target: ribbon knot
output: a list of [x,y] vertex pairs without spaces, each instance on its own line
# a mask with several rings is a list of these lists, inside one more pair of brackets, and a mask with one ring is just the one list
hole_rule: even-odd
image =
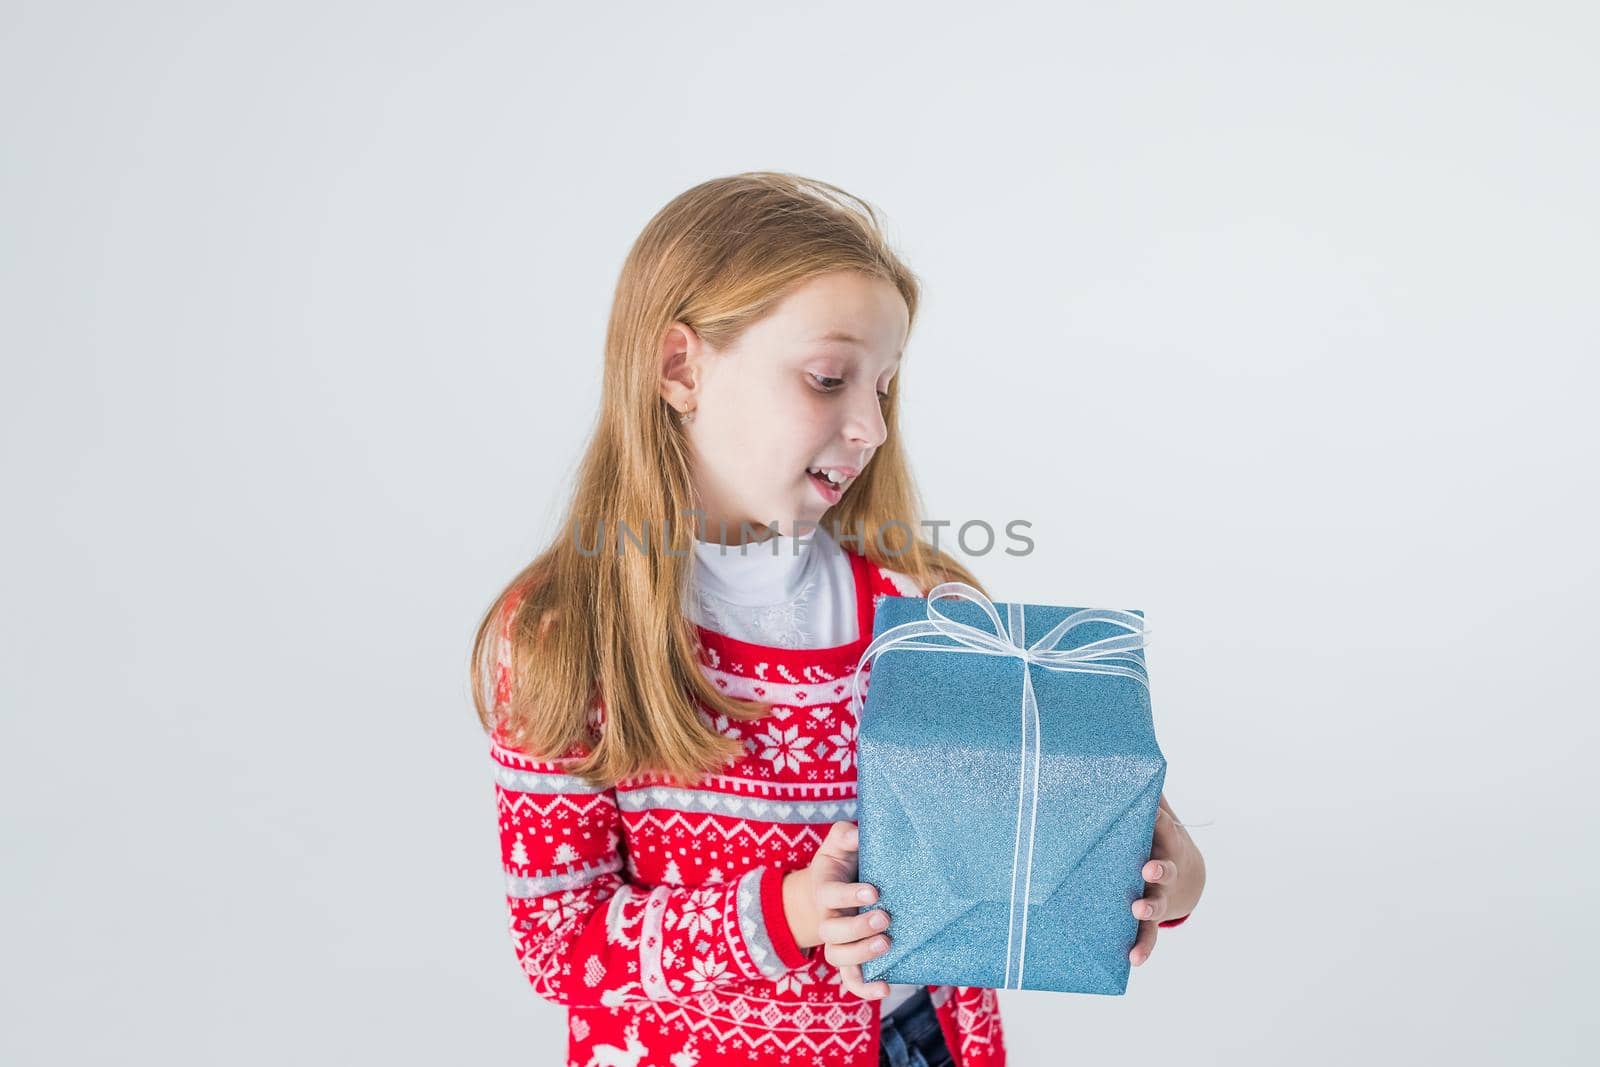
[[[993,602],[983,592],[964,582],[947,582],[934,586],[927,595],[927,618],[893,626],[872,640],[862,654],[852,676],[852,708],[861,714],[860,681],[862,671],[878,656],[890,650],[934,651],[1005,656],[1021,659],[1023,666],[1018,810],[1014,843],[1011,903],[1004,988],[1022,988],[1038,796],[1038,773],[1040,762],[1039,715],[1030,668],[1035,665],[1047,670],[1125,676],[1148,688],[1148,679],[1142,659],[1131,652],[1148,644],[1149,631],[1140,615],[1108,609],[1082,609],[1074,611],[1032,644],[1025,643],[1024,605],[1009,602],[1007,624],[1003,624]],[[980,607],[993,625],[993,632],[953,620],[941,612],[938,601],[948,598],[969,599]],[[1090,622],[1106,622],[1130,632],[1071,647],[1058,647],[1070,631]],[[1030,735],[1032,762],[1032,805],[1025,855],[1022,845],[1023,800],[1028,791]],[[1017,940],[1016,985],[1011,986],[1012,943]],[[1019,869],[1023,872],[1019,909],[1018,882]],[[1020,938],[1015,936],[1019,910],[1021,914]]]

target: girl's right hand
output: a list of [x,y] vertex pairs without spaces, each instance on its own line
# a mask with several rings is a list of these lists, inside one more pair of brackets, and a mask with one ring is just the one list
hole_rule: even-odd
[[880,999],[888,995],[890,985],[883,981],[864,983],[860,964],[889,950],[889,915],[882,908],[860,913],[861,906],[877,900],[876,887],[855,881],[858,871],[859,828],[853,821],[834,821],[807,870],[812,885],[813,901],[819,916],[816,929],[826,960],[839,970],[842,985],[862,999]]

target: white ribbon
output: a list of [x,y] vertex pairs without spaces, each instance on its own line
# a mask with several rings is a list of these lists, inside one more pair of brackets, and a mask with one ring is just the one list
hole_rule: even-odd
[[[1022,988],[1037,808],[1040,753],[1038,709],[1030,671],[1031,664],[1053,671],[1122,675],[1149,687],[1144,665],[1130,650],[1147,646],[1149,631],[1139,615],[1108,609],[1084,609],[1071,613],[1037,641],[1026,645],[1023,605],[1008,603],[1008,626],[1003,625],[993,602],[977,588],[962,582],[947,582],[934,586],[926,596],[928,618],[893,626],[874,638],[861,655],[852,679],[852,708],[861,709],[860,672],[877,656],[892,649],[965,653],[1014,657],[1023,660],[1022,734],[1006,972],[1003,988]],[[938,600],[949,597],[968,599],[979,605],[993,624],[993,633],[951,619],[939,610]],[[1071,648],[1056,647],[1070,630],[1089,622],[1106,622],[1130,631],[1127,635],[1108,637]],[[1032,739],[1032,805],[1025,862],[1021,841],[1023,801],[1027,790],[1030,727]],[[1019,867],[1023,870],[1022,917],[1018,949],[1016,986],[1011,985],[1012,949],[1018,908],[1017,889]],[[942,637],[956,643],[940,643],[927,637]]]

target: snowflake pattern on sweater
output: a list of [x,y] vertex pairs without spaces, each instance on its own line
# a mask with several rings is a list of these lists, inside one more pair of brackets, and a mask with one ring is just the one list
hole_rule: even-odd
[[[585,749],[541,760],[508,748],[498,732],[491,743],[511,941],[534,993],[568,1008],[568,1067],[723,1067],[735,1064],[869,1067],[878,1063],[879,1005],[846,991],[820,949],[800,950],[783,910],[782,877],[808,865],[832,821],[855,819],[855,708],[850,706],[847,680],[870,636],[872,611],[882,595],[921,595],[908,580],[851,552],[860,630],[856,641],[829,649],[790,649],[748,644],[701,627],[702,669],[725,692],[770,703],[770,715],[743,724],[699,710],[709,726],[744,743],[745,754],[692,789],[659,775],[638,776],[599,790],[564,771]],[[1004,1053],[995,990],[929,986],[947,1041],[965,1067],[1003,1067]],[[509,642],[501,632],[496,704],[509,699]],[[591,740],[604,723],[603,703],[589,712]]]
[[[878,1063],[879,1005],[848,992],[820,949],[801,950],[783,912],[783,875],[807,866],[833,821],[855,819],[857,707],[850,706],[848,679],[871,636],[872,613],[882,596],[923,594],[909,579],[851,552],[860,630],[856,641],[829,649],[792,649],[750,644],[701,627],[702,670],[723,691],[771,704],[770,715],[744,724],[698,709],[707,725],[744,743],[744,754],[693,789],[660,775],[638,776],[601,790],[564,771],[585,748],[546,761],[509,749],[498,731],[491,744],[511,939],[519,962],[536,995],[568,1007],[568,1067],[723,1067],[750,1064],[784,1067],[869,1067]],[[941,1028],[959,1067],[1003,1067],[1006,1057],[996,990],[928,985]],[[509,641],[500,633],[496,707],[509,700]],[[588,712],[591,742],[604,722],[603,703]],[[870,686],[870,664],[863,674],[863,692]]]

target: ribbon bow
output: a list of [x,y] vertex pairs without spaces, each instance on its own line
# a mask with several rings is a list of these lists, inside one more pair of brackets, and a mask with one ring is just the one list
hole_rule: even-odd
[[[1038,708],[1030,670],[1031,664],[1055,671],[1128,676],[1148,689],[1148,678],[1142,661],[1130,651],[1148,645],[1149,630],[1140,615],[1109,609],[1081,609],[1070,614],[1034,643],[1025,645],[1024,605],[1008,602],[1008,625],[1003,625],[993,602],[981,591],[966,583],[951,581],[934,586],[927,595],[927,618],[891,627],[873,639],[861,655],[852,678],[852,708],[861,709],[860,673],[875,657],[893,649],[963,653],[1015,657],[1023,661],[1023,690],[1021,706],[1021,759],[1018,788],[1018,810],[1013,857],[1011,902],[1004,988],[1022,988],[1037,808],[1040,753]],[[993,624],[993,632],[953,620],[941,612],[938,601],[945,598],[968,599],[979,605]],[[1130,631],[1125,635],[1109,637],[1068,648],[1057,647],[1069,631],[1089,622],[1106,622]],[[1023,801],[1028,789],[1030,732],[1032,739],[1032,802],[1025,859],[1021,841]],[[1019,869],[1023,870],[1020,937],[1016,937]],[[1013,939],[1018,943],[1016,986],[1011,985]],[[939,636],[953,643],[938,642]]]

